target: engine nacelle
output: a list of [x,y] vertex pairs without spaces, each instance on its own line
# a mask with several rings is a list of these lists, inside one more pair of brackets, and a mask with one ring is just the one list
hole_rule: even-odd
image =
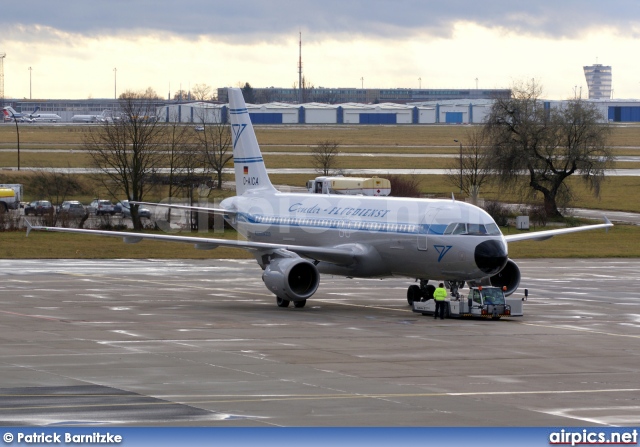
[[284,258],[275,258],[267,265],[263,273],[262,278],[268,289],[278,297],[286,300],[295,301],[305,300],[313,295],[317,290],[319,283],[319,273],[316,267],[310,262],[299,257],[291,258],[288,257]]
[[506,286],[505,296],[509,296],[516,291],[519,285],[521,278],[520,270],[516,263],[509,258],[505,267],[497,274],[489,278],[492,286],[501,288]]

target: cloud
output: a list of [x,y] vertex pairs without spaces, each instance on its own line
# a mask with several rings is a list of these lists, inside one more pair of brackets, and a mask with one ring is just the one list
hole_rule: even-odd
[[25,2],[3,2],[0,27],[6,29],[18,26],[43,26],[61,31],[89,36],[109,35],[127,33],[137,34],[152,31],[179,35],[187,37],[209,36],[224,40],[270,41],[303,30],[306,39],[324,39],[329,35],[356,35],[370,37],[390,37],[416,34],[449,37],[457,22],[470,22],[489,28],[503,28],[514,32],[549,37],[576,37],[591,29],[599,27],[615,28],[623,32],[634,33],[639,29],[640,3],[636,0],[611,0],[607,2],[596,0],[540,0],[528,2],[515,2],[511,0],[494,0],[490,2],[480,2],[476,0],[398,0],[351,0],[347,2],[335,0],[311,1],[269,0],[244,0],[240,2],[201,0],[172,1],[166,0],[110,0],[99,2],[89,2],[85,0],[66,0],[62,3],[44,0]]

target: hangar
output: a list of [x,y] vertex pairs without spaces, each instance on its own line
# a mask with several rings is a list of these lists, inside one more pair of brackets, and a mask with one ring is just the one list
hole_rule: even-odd
[[[458,99],[417,102],[403,104],[395,103],[368,104],[351,102],[339,104],[330,104],[314,102],[299,104],[275,102],[263,104],[246,104],[254,124],[478,124],[483,123],[491,108],[492,99]],[[203,122],[227,122],[228,104],[212,102],[196,102],[182,103],[171,101],[157,101],[159,121],[170,122],[196,123]],[[61,116],[63,121],[71,122],[71,117],[76,114],[98,114],[105,110],[117,110],[119,106],[117,99],[91,100],[7,101],[19,112],[30,112],[39,106],[41,112],[55,113]],[[640,123],[640,101],[632,99],[584,100],[596,104],[601,111],[603,122],[622,123]],[[544,108],[556,107],[565,101],[543,101]]]

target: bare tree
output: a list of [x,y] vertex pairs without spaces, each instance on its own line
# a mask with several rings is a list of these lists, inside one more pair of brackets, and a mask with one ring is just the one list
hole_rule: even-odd
[[[301,89],[301,95],[302,103],[310,102],[315,100],[315,88],[311,81],[307,80],[304,74],[302,78]],[[294,89],[298,89],[298,83],[294,82],[293,87]]]
[[595,105],[578,99],[568,102],[566,106],[548,107],[540,100],[541,88],[532,82],[530,84],[514,86],[512,98],[497,99],[494,103],[485,125],[491,152],[491,163],[500,184],[504,187],[516,188],[525,193],[539,192],[543,195],[546,214],[550,217],[560,217],[559,204],[567,205],[572,195],[569,183],[565,181],[572,175],[578,174],[597,197],[605,172],[614,163],[611,149],[607,146],[610,128]]
[[[165,138],[162,126],[158,124],[156,117],[157,113],[154,98],[149,98],[142,94],[130,93],[130,96],[121,99],[120,104],[122,120],[107,121],[95,128],[90,129],[85,138],[83,145],[90,155],[94,164],[103,173],[100,177],[104,186],[115,199],[122,193],[131,201],[142,201],[151,185],[150,178],[162,165],[163,152],[158,148]],[[141,225],[137,205],[131,205],[131,213],[135,230],[141,230]]]
[[337,166],[337,158],[339,154],[339,142],[335,140],[326,140],[324,141],[319,141],[316,145],[311,147],[312,162],[313,167],[324,175],[331,175]]
[[201,101],[206,101],[211,100],[212,96],[212,87],[206,84],[196,84],[192,90],[192,96],[194,100]]
[[406,175],[400,174],[388,174],[384,177],[391,182],[391,196],[398,197],[420,197],[421,193],[420,182],[420,176],[413,174]]
[[174,93],[174,97],[173,99],[177,101],[181,101],[188,100],[189,96],[189,94],[187,91],[180,89]]
[[166,152],[165,163],[169,170],[169,176],[168,180],[169,186],[169,197],[173,197],[178,191],[192,184],[197,169],[202,167],[197,146],[197,141],[194,130],[191,126],[180,123],[177,114],[173,114],[170,118],[169,122],[165,127],[165,134]]
[[204,112],[200,118],[202,130],[197,134],[202,160],[205,171],[215,173],[217,189],[222,189],[222,179],[223,171],[228,164],[233,158],[231,134],[230,127],[222,122],[222,116],[218,119],[214,118],[213,122],[207,122]]
[[481,187],[491,181],[491,162],[489,154],[485,144],[485,134],[482,127],[474,127],[466,132],[465,142],[454,140],[460,147],[459,157],[453,161],[451,166],[447,171],[446,178],[448,183],[455,188],[459,188],[461,194],[466,194],[471,200],[476,205]]

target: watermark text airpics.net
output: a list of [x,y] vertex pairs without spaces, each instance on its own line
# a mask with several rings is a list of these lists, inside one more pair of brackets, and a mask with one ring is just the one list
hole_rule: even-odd
[[609,432],[595,431],[584,429],[580,431],[571,431],[562,429],[558,432],[554,432],[549,435],[549,445],[569,445],[573,446],[580,445],[637,445],[638,441],[638,434],[636,429],[627,431]]

